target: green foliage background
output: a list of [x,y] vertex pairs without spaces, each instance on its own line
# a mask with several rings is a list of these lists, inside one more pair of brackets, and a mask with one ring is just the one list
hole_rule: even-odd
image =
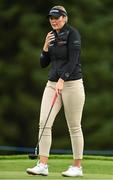
[[[112,73],[113,67],[113,8],[113,0],[72,0],[62,1],[58,0],[54,1],[45,0],[23,0],[16,1],[12,0],[1,0],[0,3],[0,145],[26,146],[29,147],[34,146],[37,140],[38,132],[38,124],[41,99],[47,79],[49,67],[46,69],[41,69],[39,62],[39,58],[47,32],[51,30],[48,20],[46,16],[51,7],[59,4],[64,5],[68,12],[69,16],[69,23],[73,26],[77,27],[81,34],[82,38],[82,52],[81,57],[86,97],[86,101],[83,114],[82,124],[85,140],[85,149],[112,149],[113,145],[113,141],[111,139],[113,132],[113,118],[112,101],[113,77]],[[53,141],[52,148],[63,148],[70,149],[70,141],[66,123],[62,108],[55,121],[53,131]]]

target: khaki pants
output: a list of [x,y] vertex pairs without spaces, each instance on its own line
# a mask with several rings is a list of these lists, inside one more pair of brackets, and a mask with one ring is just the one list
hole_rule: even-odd
[[[68,81],[64,82],[64,87],[61,93],[62,94],[58,96],[56,101],[54,105],[51,113],[45,128],[41,139],[39,145],[39,155],[48,157],[49,155],[52,139],[51,131],[52,127],[54,121],[56,116],[61,108],[61,107],[63,103],[64,108],[64,111],[67,123],[69,130],[71,141],[73,154],[73,158],[76,159],[82,159],[83,155],[83,148],[84,144],[83,135],[81,127],[81,122],[82,114],[85,98],[84,88],[82,79],[78,79],[80,80]],[[55,88],[56,82],[54,82],[48,81],[46,86],[44,92],[41,105],[40,119],[39,126],[39,137],[42,131],[46,120],[48,115],[49,109],[50,111],[51,102],[55,93]],[[60,123],[59,126],[59,130],[62,131],[60,128]]]

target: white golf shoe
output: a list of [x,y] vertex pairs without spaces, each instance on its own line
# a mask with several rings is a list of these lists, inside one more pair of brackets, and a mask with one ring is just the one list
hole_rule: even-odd
[[36,166],[32,168],[29,168],[25,171],[29,174],[36,175],[40,175],[47,176],[49,174],[48,169],[48,165],[43,164],[41,163],[37,163],[37,165]]
[[79,176],[83,176],[82,167],[79,168],[74,166],[70,166],[67,171],[62,172],[62,176],[72,177],[77,176],[75,177]]

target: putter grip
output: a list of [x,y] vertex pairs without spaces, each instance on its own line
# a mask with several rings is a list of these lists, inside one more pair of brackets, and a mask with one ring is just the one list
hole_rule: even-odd
[[58,95],[57,94],[56,92],[53,98],[51,106],[54,106],[54,104],[56,100]]

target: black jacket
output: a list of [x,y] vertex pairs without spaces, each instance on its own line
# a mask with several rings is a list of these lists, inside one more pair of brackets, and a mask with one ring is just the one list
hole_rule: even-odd
[[55,36],[55,41],[51,42],[50,46],[49,47],[48,52],[42,51],[40,58],[40,61],[41,67],[45,68],[46,67],[51,63],[51,67],[48,78],[51,81],[58,81],[59,78],[62,78],[64,81],[75,80],[82,78],[81,66],[80,61],[81,42],[80,33],[74,28],[67,24],[64,25],[64,26],[58,34],[57,34],[55,30],[53,30],[53,32]]

